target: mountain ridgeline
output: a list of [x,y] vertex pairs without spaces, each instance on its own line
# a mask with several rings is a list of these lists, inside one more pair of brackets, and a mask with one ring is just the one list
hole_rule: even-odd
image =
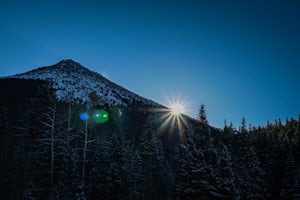
[[110,81],[98,73],[89,70],[73,60],[62,60],[62,61],[53,66],[40,68],[21,74],[9,77],[10,78],[33,80],[43,80],[49,83],[54,91],[56,99],[59,101],[79,103],[87,103],[91,105],[101,105],[103,104],[120,106],[125,107],[162,107],[159,104],[135,94],[116,84]]
[[110,81],[98,73],[89,70],[73,60],[63,60],[53,66],[43,67],[21,74],[0,78],[0,199],[150,199],[201,199],[205,200],[224,199],[271,199],[296,199],[300,193],[300,120],[290,119],[284,124],[279,121],[269,123],[264,127],[247,128],[244,120],[239,130],[227,124],[223,130],[212,127],[200,121],[184,115],[172,115],[168,108],[153,101],[142,97]]

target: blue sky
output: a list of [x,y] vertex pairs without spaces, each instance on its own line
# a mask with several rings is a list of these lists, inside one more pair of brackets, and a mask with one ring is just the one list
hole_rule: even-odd
[[293,1],[244,0],[194,1],[185,0],[179,1],[138,0],[134,1],[55,1],[14,1],[0,0],[0,76],[10,75],[27,71],[37,67],[55,64],[62,59],[72,59],[93,70],[104,74],[111,80],[134,92],[163,104],[167,104],[167,99],[179,99],[186,102],[189,115],[196,117],[200,104],[205,103],[210,124],[221,128],[225,118],[238,126],[243,116],[253,125],[262,125],[268,120],[272,121],[278,118],[297,117],[300,112],[300,3]]

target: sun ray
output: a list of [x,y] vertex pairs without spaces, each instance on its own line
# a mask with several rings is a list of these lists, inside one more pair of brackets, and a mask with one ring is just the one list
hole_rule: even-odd
[[180,116],[178,116],[177,121],[178,126],[179,130],[179,134],[181,141],[185,142],[185,138],[187,137],[185,137],[183,125],[185,125],[187,128],[188,126],[184,119]]
[[181,121],[185,126],[185,127],[189,128],[189,126],[187,122],[183,117],[183,116],[180,115],[179,117]]
[[157,130],[157,133],[160,135],[168,124],[173,117],[172,115],[169,115],[159,127]]
[[176,118],[176,115],[175,117],[173,116],[172,116],[170,129],[169,130],[169,140],[174,136],[173,132],[174,133]]

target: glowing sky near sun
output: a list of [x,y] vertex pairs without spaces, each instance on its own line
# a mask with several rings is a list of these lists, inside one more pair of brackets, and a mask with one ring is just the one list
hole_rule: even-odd
[[182,103],[178,102],[171,104],[170,107],[172,114],[177,115],[183,114],[185,111],[185,107]]

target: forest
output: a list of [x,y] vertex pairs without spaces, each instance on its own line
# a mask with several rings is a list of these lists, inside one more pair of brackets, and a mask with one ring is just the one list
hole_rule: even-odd
[[[222,130],[210,126],[203,105],[199,111],[199,119],[193,119],[187,116],[183,116],[186,126],[182,127],[177,123],[165,125],[163,130],[159,128],[164,122],[160,112],[141,109],[125,108],[103,105],[92,106],[69,102],[59,102],[41,87],[36,97],[18,96],[14,97],[8,96],[1,98],[0,117],[0,194],[3,199],[139,199],[201,199],[205,200],[224,199],[247,199],[251,200],[268,199],[272,200],[281,199],[298,199],[300,191],[300,114],[298,119],[287,119],[284,123],[279,120],[269,122],[264,126],[260,127],[248,126],[244,117],[240,126],[236,128],[225,122]],[[105,112],[108,120],[95,122],[91,119],[79,117],[83,113],[94,113],[101,110]],[[36,87],[34,82],[31,87]]]

